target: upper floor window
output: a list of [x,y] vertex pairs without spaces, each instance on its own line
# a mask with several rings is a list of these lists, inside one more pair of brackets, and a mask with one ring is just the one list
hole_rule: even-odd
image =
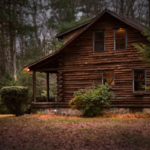
[[115,29],[114,34],[114,49],[117,50],[122,50],[126,49],[127,45],[127,34],[126,29],[122,28],[118,28],[120,29]]
[[142,87],[146,85],[146,70],[144,69],[134,69],[133,72],[133,91],[145,91],[145,89],[146,88]]
[[114,84],[114,71],[113,70],[109,70],[107,71],[103,71],[102,78],[102,84],[105,84],[107,82],[109,86],[113,86]]
[[101,52],[105,51],[105,31],[103,30],[95,32],[94,33],[94,39],[93,43],[94,47],[93,45],[94,49],[93,51],[96,52]]

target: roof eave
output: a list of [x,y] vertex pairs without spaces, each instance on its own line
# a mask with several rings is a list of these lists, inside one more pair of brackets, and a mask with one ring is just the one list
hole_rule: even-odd
[[69,33],[75,30],[85,26],[89,24],[91,22],[92,22],[93,19],[92,19],[88,21],[74,27],[68,30],[63,32],[56,35],[55,38],[62,39],[64,35]]

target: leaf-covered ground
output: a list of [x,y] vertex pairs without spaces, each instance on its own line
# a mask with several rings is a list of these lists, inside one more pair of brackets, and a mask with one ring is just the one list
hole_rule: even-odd
[[136,118],[131,116],[130,118],[124,117],[123,116],[107,118],[89,118],[69,117],[65,117],[45,115],[31,115],[19,117],[9,116],[0,115],[0,150],[150,150],[150,118],[144,117],[146,118]]

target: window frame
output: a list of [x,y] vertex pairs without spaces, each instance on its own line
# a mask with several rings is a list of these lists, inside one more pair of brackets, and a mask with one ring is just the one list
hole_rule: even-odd
[[134,88],[135,90],[135,85],[134,72],[135,70],[139,71],[140,70],[144,70],[144,74],[145,86],[146,86],[146,82],[147,70],[144,68],[137,68],[139,69],[135,68],[137,69],[132,69],[132,91],[135,92],[145,92],[146,90],[146,88],[144,90],[140,91],[135,91]]
[[[101,29],[103,30],[94,31],[93,34],[93,52],[96,53],[101,53],[106,51],[105,42],[105,29]],[[104,32],[104,50],[102,51],[96,52],[95,49],[95,33],[99,33],[97,32]],[[101,39],[101,41],[102,41],[102,40]]]
[[[127,28],[123,28],[119,27],[121,28],[114,28],[114,50],[117,50],[115,51],[120,50],[126,50],[127,48]],[[126,33],[125,38],[125,49],[116,49],[116,30],[120,30],[118,29],[125,29],[125,35]]]
[[113,80],[114,84],[112,85],[108,85],[111,87],[115,86],[115,75],[114,70],[103,70],[102,73],[102,85],[104,85],[103,76],[104,78],[104,72],[107,71],[113,71]]

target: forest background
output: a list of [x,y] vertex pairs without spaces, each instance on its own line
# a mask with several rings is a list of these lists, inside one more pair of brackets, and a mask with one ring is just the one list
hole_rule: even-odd
[[[30,96],[32,96],[32,76],[22,71],[23,67],[35,61],[44,56],[57,51],[61,47],[62,43],[55,38],[56,34],[64,31],[83,22],[93,18],[106,9],[109,9],[119,14],[121,14],[146,26],[150,26],[150,0],[0,0],[0,89],[5,86],[16,85],[20,85],[27,86],[29,89]],[[37,81],[38,90],[37,94],[40,93],[40,96],[45,93],[46,83],[44,75],[38,74]],[[51,79],[50,88],[51,96],[56,96],[56,76],[51,75]]]

